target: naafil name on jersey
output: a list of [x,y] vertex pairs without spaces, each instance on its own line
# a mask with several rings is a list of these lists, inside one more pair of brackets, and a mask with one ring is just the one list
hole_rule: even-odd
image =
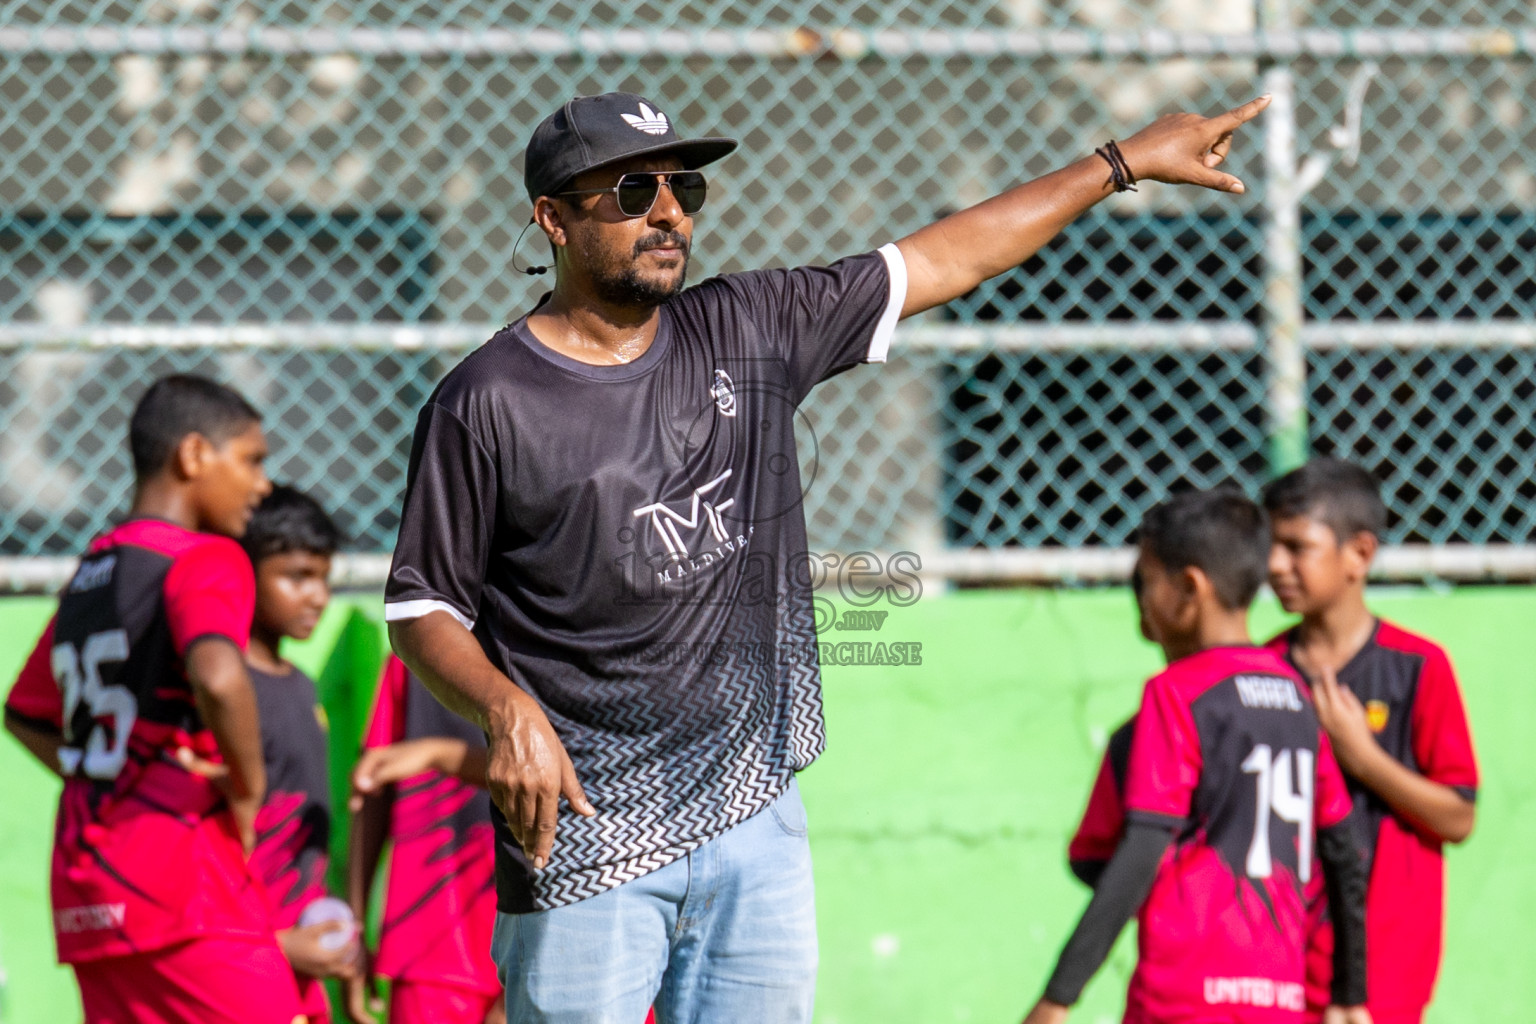
[[69,593],[82,593],[104,586],[111,582],[117,563],[117,556],[113,554],[94,562],[82,565],[75,575],[69,586]]
[[1234,679],[1241,704],[1246,707],[1290,711],[1302,711],[1304,705],[1292,681],[1282,677],[1255,675],[1240,675]]

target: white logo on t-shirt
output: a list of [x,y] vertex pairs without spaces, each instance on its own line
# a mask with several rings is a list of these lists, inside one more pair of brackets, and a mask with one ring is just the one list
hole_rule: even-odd
[[733,382],[729,375],[724,371],[717,368],[714,372],[714,382],[710,389],[710,393],[714,400],[720,413],[728,417],[735,417],[737,408]]
[[734,497],[718,502],[705,499],[732,475],[733,470],[727,469],[724,473],[703,485],[694,488],[687,513],[676,511],[663,502],[652,503],[633,510],[634,518],[649,516],[652,528],[661,539],[670,557],[676,560],[687,560],[690,556],[690,550],[678,527],[685,528],[695,533],[705,526],[716,542],[724,542],[731,537],[720,514],[735,504]]

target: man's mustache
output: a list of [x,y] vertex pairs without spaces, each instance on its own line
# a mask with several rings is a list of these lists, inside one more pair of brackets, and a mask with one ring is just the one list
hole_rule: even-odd
[[651,249],[664,248],[675,248],[680,250],[685,259],[689,254],[689,240],[679,232],[660,232],[642,237],[634,244],[634,255],[638,257],[642,253]]

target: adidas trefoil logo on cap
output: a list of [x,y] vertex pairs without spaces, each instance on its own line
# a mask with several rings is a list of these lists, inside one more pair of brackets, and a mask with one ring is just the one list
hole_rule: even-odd
[[667,117],[659,111],[654,110],[642,101],[639,105],[639,116],[622,112],[621,117],[632,127],[639,131],[654,135],[666,134],[669,129],[669,123]]

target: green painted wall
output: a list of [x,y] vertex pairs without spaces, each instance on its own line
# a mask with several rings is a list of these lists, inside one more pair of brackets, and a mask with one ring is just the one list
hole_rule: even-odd
[[[824,639],[922,643],[922,666],[832,667],[825,672],[829,751],[803,778],[816,859],[822,966],[817,1018],[824,1024],[1017,1020],[1040,987],[1086,896],[1065,870],[1064,847],[1087,791],[1106,732],[1133,709],[1142,679],[1159,665],[1155,651],[1137,639],[1129,599],[1122,591],[1021,590],[954,593],[890,611],[878,634],[828,632]],[[1431,1023],[1519,1019],[1536,998],[1536,876],[1525,866],[1536,841],[1536,780],[1536,628],[1536,588],[1386,589],[1372,594],[1378,611],[1447,644],[1461,672],[1484,773],[1478,830],[1468,846],[1451,851],[1446,965]],[[0,774],[8,797],[0,807],[0,961],[8,973],[3,1021],[68,1021],[74,997],[68,975],[53,965],[46,904],[47,826],[57,789],[11,742],[0,742]],[[356,735],[365,699],[346,682],[370,679],[378,661],[373,616],[341,604],[328,615],[319,636],[292,655],[322,681],[335,736]],[[47,615],[46,601],[16,600],[0,604],[0,678],[11,678]],[[1089,989],[1077,1021],[1115,1021],[1132,952],[1123,940],[1110,966]],[[1256,617],[1262,631],[1280,623],[1275,608],[1264,606]]]

